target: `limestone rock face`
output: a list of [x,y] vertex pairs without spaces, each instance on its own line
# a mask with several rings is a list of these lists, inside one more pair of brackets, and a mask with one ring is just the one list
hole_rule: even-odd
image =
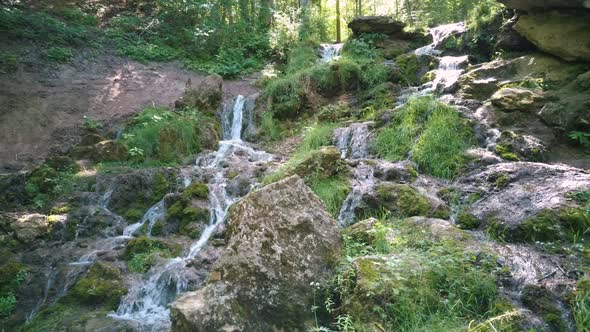
[[[575,191],[590,189],[590,175],[579,169],[567,166],[525,162],[503,163],[489,166],[481,171],[474,172],[460,181],[468,191],[484,193],[479,199],[465,211],[491,227],[496,227],[501,229],[508,240],[521,241],[521,236],[528,226],[540,229],[540,224],[534,225],[536,217],[546,214],[552,215],[567,212],[571,215],[557,218],[547,219],[547,226],[554,227],[550,235],[558,236],[557,230],[560,226],[560,222],[578,222],[572,219],[583,219],[588,217],[577,218],[576,204],[568,196]],[[524,240],[534,240],[526,237]]]
[[556,97],[556,101],[546,104],[539,113],[539,115],[543,121],[550,125],[558,127],[566,131],[577,130],[590,130],[590,97],[590,71],[580,75],[573,81],[559,90],[552,93],[552,97]]
[[306,331],[312,318],[310,308],[313,299],[311,282],[322,282],[327,276],[331,268],[331,263],[339,255],[341,247],[340,231],[334,219],[325,211],[321,202],[298,176],[292,176],[251,193],[231,208],[228,218],[228,243],[222,255],[212,269],[205,287],[197,291],[184,294],[173,303],[171,309],[172,327],[174,331]]
[[557,11],[542,13],[533,13],[521,16],[514,28],[518,32],[530,41],[540,49],[568,61],[590,61],[590,14],[580,13],[558,12]]
[[586,0],[497,0],[502,3],[509,8],[527,11],[538,9],[563,8],[585,8],[590,9],[590,2]]

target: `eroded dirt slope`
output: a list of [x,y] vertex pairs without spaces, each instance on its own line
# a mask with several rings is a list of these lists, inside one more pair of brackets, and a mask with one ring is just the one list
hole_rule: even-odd
[[[171,106],[182,94],[189,80],[194,87],[206,76],[181,69],[177,64],[151,64],[147,65],[108,55],[99,55],[77,60],[70,64],[50,68],[38,65],[21,66],[14,74],[0,74],[0,170],[16,170],[25,168],[41,160],[52,153],[65,151],[79,139],[78,129],[86,117],[107,123],[107,127],[116,128],[120,120],[150,105],[162,105]],[[247,79],[224,82],[224,95],[247,94],[256,92],[251,83]]]

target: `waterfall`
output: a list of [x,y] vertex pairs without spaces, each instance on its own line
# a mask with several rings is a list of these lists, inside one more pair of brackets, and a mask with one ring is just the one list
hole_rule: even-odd
[[[197,158],[196,169],[211,172],[215,175],[208,182],[209,194],[208,198],[210,214],[209,223],[184,256],[164,260],[150,269],[144,278],[134,281],[127,295],[123,297],[117,311],[108,315],[114,318],[135,321],[141,325],[143,329],[150,331],[163,331],[170,329],[169,309],[167,307],[179,294],[188,290],[192,281],[198,279],[195,275],[196,271],[193,267],[189,266],[191,261],[197,257],[210,238],[224,221],[230,206],[239,199],[228,194],[226,188],[228,180],[224,176],[224,168],[233,162],[244,163],[254,163],[270,161],[273,156],[263,151],[258,151],[246,145],[241,138],[245,98],[240,94],[235,99],[231,107],[225,107],[222,114],[222,127],[224,140],[219,142],[219,147],[217,151]],[[160,213],[165,213],[163,202],[161,207],[157,204],[148,211],[140,223],[129,226],[126,232],[132,233],[147,221],[152,227]]]
[[444,91],[452,87],[457,83],[459,78],[464,71],[461,67],[461,63],[462,64],[468,63],[468,55],[455,57],[453,56],[447,56],[440,58],[439,67],[435,72],[435,78],[432,84],[433,89],[440,91]]
[[341,128],[337,128],[334,132],[334,140],[336,147],[340,150],[342,158],[358,159],[367,158],[369,149],[370,133],[369,126],[373,122],[366,122],[362,123],[354,123],[347,127]]
[[241,140],[242,123],[243,115],[243,111],[245,100],[244,96],[238,95],[235,102],[233,109],[233,115],[231,131],[230,135],[230,139],[235,140]]
[[355,222],[355,211],[361,202],[363,196],[371,190],[375,183],[373,167],[365,162],[361,162],[354,170],[354,179],[351,191],[343,203],[337,220],[340,226],[347,227]]
[[321,44],[320,47],[321,62],[327,63],[333,60],[337,60],[340,56],[341,51],[343,47],[343,46],[342,42],[338,44]]
[[465,32],[467,28],[464,22],[460,22],[458,23],[454,23],[443,25],[433,28],[429,29],[429,32],[433,38],[432,44],[419,48],[415,50],[415,54],[419,56],[424,55],[439,55],[442,53],[436,49],[441,46],[446,39],[453,35],[459,34]]

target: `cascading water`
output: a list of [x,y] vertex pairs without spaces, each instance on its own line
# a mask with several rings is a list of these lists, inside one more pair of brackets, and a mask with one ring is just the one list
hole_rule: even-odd
[[321,62],[327,63],[333,60],[337,60],[340,56],[341,50],[342,52],[343,44],[341,43],[337,44],[321,44],[320,46]]
[[138,230],[147,223],[147,228],[146,235],[150,235],[153,227],[156,222],[163,219],[166,213],[166,209],[164,199],[163,199],[148,209],[140,221],[140,222],[132,224],[126,227],[123,232],[123,236],[131,236]]
[[440,55],[441,51],[437,50],[442,44],[445,40],[454,35],[466,32],[466,26],[464,22],[460,22],[458,23],[454,23],[443,25],[433,28],[429,29],[429,32],[433,39],[433,42],[429,45],[419,48],[415,50],[415,54],[419,56],[424,55]]
[[369,127],[373,122],[365,122],[363,123],[354,123],[347,127],[341,128],[337,128],[334,132],[334,140],[336,147],[340,150],[342,158],[358,159],[367,158],[369,149],[368,146],[370,139],[370,131]]
[[[150,269],[145,278],[134,282],[127,295],[123,298],[117,311],[109,316],[116,318],[137,321],[145,330],[154,331],[161,331],[170,329],[169,311],[166,305],[175,299],[177,295],[189,289],[191,281],[195,279],[193,267],[187,267],[193,259],[197,257],[210,238],[224,221],[230,205],[236,201],[239,197],[233,197],[226,191],[227,179],[224,175],[224,166],[230,166],[234,158],[244,163],[254,163],[272,160],[272,155],[262,151],[257,151],[247,145],[242,141],[241,136],[245,98],[240,95],[235,98],[232,107],[225,107],[222,116],[222,126],[224,141],[219,142],[219,147],[218,151],[208,154],[197,159],[197,169],[215,174],[208,183],[210,219],[209,223],[201,233],[200,238],[192,244],[186,256],[164,260]],[[147,217],[142,223],[153,220]],[[160,211],[155,205],[154,210]]]
[[355,211],[361,201],[363,196],[371,190],[375,184],[374,171],[373,166],[366,162],[361,161],[358,166],[354,170],[354,179],[351,191],[343,203],[337,220],[340,226],[347,227],[355,222]]

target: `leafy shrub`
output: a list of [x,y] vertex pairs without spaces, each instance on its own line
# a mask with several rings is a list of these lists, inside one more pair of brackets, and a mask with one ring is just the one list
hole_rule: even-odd
[[200,151],[203,143],[200,135],[213,121],[199,112],[192,110],[186,110],[179,112],[172,112],[166,108],[160,107],[148,107],[136,116],[122,134],[122,140],[130,149],[138,153],[135,157],[138,162],[144,162],[150,160],[172,163],[180,161],[183,157],[191,155]]
[[274,116],[278,119],[282,119],[293,118],[301,114],[305,104],[306,97],[304,87],[298,79],[293,76],[287,76],[285,77],[276,79],[269,84],[265,90],[265,94],[270,100],[269,106]]
[[452,178],[461,170],[466,161],[463,153],[473,143],[473,134],[470,128],[454,109],[436,101],[430,97],[411,100],[400,110],[396,113],[391,125],[384,129],[378,134],[374,143],[374,151],[382,158],[392,160],[403,160],[409,155],[419,165],[421,169],[430,174],[445,178]]

